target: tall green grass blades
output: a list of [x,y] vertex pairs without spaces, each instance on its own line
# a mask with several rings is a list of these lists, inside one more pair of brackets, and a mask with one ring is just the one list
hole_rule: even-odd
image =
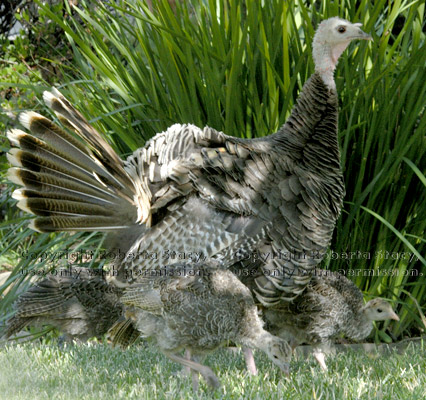
[[410,160],[405,157],[403,159],[411,168],[418,177],[425,187],[426,189],[426,177],[414,163]]
[[415,305],[418,311],[422,322],[426,330],[426,318],[417,300],[411,293],[406,290],[402,290],[402,292],[406,294],[412,301]]
[[365,207],[361,206],[361,208],[372,215],[376,218],[392,231],[412,252],[417,258],[419,260],[426,266],[426,261],[414,247],[400,232],[381,216]]

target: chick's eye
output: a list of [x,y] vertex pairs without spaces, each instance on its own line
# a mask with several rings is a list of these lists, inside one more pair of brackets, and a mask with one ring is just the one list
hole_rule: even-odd
[[337,29],[339,33],[344,33],[346,30],[347,29],[343,26],[339,26]]
[[379,308],[378,310],[377,308],[377,312],[380,313],[383,311],[383,310]]

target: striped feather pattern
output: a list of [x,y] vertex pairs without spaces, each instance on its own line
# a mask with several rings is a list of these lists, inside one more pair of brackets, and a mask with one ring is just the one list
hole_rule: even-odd
[[103,277],[95,274],[91,275],[94,271],[83,268],[73,267],[72,269],[60,270],[57,275],[52,275],[38,282],[19,297],[15,304],[15,315],[6,322],[5,337],[7,338],[18,332],[26,326],[37,326],[52,325],[71,338],[86,340],[94,336],[101,338],[121,315],[123,307],[119,301],[122,291],[106,281]]
[[[127,228],[137,223],[138,214],[149,214],[137,210],[141,208],[150,208],[142,203],[137,203],[138,195],[134,184],[124,169],[122,162],[107,143],[65,99],[59,92],[48,93],[44,96],[47,103],[61,115],[61,120],[69,119],[66,125],[73,128],[69,133],[46,118],[34,112],[23,113],[20,117],[20,122],[30,133],[15,128],[7,133],[13,147],[7,155],[9,162],[15,167],[9,169],[8,177],[12,182],[25,187],[16,191],[13,197],[19,200],[18,207],[43,218],[36,218],[31,224],[31,228],[42,231],[73,230],[111,230],[117,228]],[[92,135],[97,138],[84,143],[81,139]],[[101,148],[106,151],[100,153]]]
[[139,331],[135,327],[134,322],[129,318],[122,317],[112,326],[108,332],[108,336],[110,337],[113,346],[118,346],[124,349],[128,347],[134,343],[138,339],[140,335]]
[[[20,121],[31,133],[14,130],[8,134],[14,147],[7,157],[15,167],[10,169],[9,176],[12,181],[23,186],[13,197],[19,199],[18,206],[39,216],[30,226],[41,231],[70,230],[101,230],[113,232],[118,228],[123,230],[122,234],[115,232],[118,239],[121,235],[131,237],[132,243],[118,244],[129,253],[120,266],[130,282],[138,281],[137,275],[183,259],[162,258],[164,253],[181,254],[187,261],[188,254],[221,260],[224,268],[254,270],[257,300],[267,307],[292,299],[301,293],[309,282],[312,271],[321,260],[330,242],[335,224],[340,212],[344,191],[337,138],[337,97],[335,91],[328,89],[318,74],[314,74],[307,82],[288,121],[277,133],[261,139],[246,140],[231,137],[208,127],[200,129],[192,125],[174,125],[154,137],[125,161],[121,161],[112,149],[58,91],[43,96],[65,127],[61,129],[45,118],[34,113],[25,113]],[[234,254],[240,249],[250,260],[264,248],[283,257],[272,257],[262,261],[244,260]],[[133,228],[142,222],[146,223],[138,231]]]

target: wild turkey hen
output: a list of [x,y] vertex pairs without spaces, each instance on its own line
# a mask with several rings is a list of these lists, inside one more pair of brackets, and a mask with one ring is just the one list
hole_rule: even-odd
[[14,129],[7,133],[13,147],[7,157],[14,167],[9,170],[10,180],[24,187],[13,192],[20,208],[39,216],[30,223],[33,229],[46,232],[55,231],[97,230],[109,232],[117,237],[121,250],[127,252],[127,256],[119,266],[128,283],[137,282],[139,273],[169,264],[170,260],[137,257],[142,253],[156,253],[162,255],[165,249],[190,254],[197,253],[220,260],[223,267],[250,268],[250,264],[238,262],[243,258],[262,250],[265,245],[285,258],[272,257],[262,264],[256,280],[256,298],[267,307],[291,300],[301,293],[309,282],[312,270],[320,261],[329,244],[341,208],[344,191],[337,135],[337,112],[338,104],[333,75],[338,58],[352,39],[371,39],[360,27],[337,17],[321,22],[314,39],[313,52],[316,70],[306,83],[288,120],[278,132],[265,138],[247,140],[228,136],[209,127],[200,129],[192,125],[174,125],[165,132],[158,134],[125,161],[121,160],[111,147],[74,107],[55,89],[44,94],[45,101],[56,114],[64,129],[42,116],[33,112],[23,113],[20,118],[22,125],[32,133]]
[[366,338],[372,330],[372,322],[390,319],[399,321],[399,318],[388,302],[380,298],[376,298],[364,304],[362,293],[354,283],[344,276],[336,272],[318,270],[316,275],[312,277],[311,281],[303,293],[292,302],[277,308],[264,310],[264,318],[266,322],[266,328],[273,334],[283,338],[290,342],[293,348],[302,343],[310,344],[315,346],[314,356],[324,370],[327,370],[323,351],[332,347],[332,340],[343,334],[346,338],[358,341]]

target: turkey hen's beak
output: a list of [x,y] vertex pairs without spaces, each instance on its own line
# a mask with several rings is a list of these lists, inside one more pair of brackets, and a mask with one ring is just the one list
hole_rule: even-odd
[[361,29],[359,28],[363,25],[360,23],[357,23],[353,24],[356,30],[356,32],[353,37],[352,39],[371,40],[373,40],[372,36],[366,33]]
[[359,28],[358,29],[359,33],[358,31],[357,38],[359,39],[372,41],[373,39],[371,35],[366,33]]

